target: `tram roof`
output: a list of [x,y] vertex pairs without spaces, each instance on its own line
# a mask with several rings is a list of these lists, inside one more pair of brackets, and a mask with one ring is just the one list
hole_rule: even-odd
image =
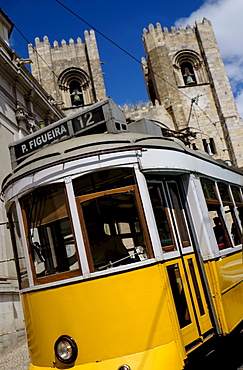
[[43,169],[59,164],[66,163],[73,160],[88,157],[95,155],[102,154],[147,148],[153,149],[153,148],[170,150],[183,152],[205,160],[225,168],[242,174],[242,171],[229,166],[223,162],[214,160],[210,155],[201,151],[191,149],[185,146],[182,141],[176,138],[171,138],[154,136],[147,134],[132,132],[124,132],[118,134],[106,133],[82,136],[59,142],[39,150],[21,162],[3,181],[2,188],[4,188],[14,181],[27,175],[35,173]]

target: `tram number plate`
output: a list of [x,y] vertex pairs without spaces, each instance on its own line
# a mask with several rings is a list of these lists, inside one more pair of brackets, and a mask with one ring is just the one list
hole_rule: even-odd
[[105,119],[102,107],[99,107],[91,111],[89,111],[79,116],[72,119],[72,124],[74,132],[74,134],[86,129],[87,128],[92,128],[90,127],[95,126],[99,123],[103,122]]

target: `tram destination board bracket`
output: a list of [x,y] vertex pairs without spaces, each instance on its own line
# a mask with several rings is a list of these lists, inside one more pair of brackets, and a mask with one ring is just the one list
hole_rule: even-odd
[[126,120],[126,118],[123,112],[114,102],[111,98],[107,98],[88,107],[82,108],[77,112],[76,112],[23,138],[9,145],[12,167],[13,169],[25,159],[35,152],[49,145],[78,136],[92,134],[103,133],[107,131],[115,134],[128,131]]

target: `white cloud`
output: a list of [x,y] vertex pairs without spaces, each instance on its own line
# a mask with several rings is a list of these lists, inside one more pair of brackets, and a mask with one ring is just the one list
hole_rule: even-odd
[[184,27],[188,24],[192,26],[197,18],[201,21],[204,17],[211,21],[219,47],[226,69],[229,78],[234,92],[239,113],[243,116],[243,73],[242,75],[243,67],[243,45],[242,47],[243,33],[242,21],[243,13],[243,0],[207,0],[199,9],[194,12],[187,18],[182,18],[176,21],[176,26],[181,25]]
[[236,99],[236,103],[239,113],[241,116],[242,118],[243,116],[243,89],[242,89],[238,91],[237,94]]

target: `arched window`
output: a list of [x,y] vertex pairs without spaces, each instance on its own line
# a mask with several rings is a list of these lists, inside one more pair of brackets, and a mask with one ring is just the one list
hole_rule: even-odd
[[205,67],[202,59],[198,53],[192,50],[187,49],[183,49],[176,53],[173,59],[173,63],[174,71],[176,76],[177,84],[180,86],[194,86],[192,85],[208,82]]
[[67,108],[80,106],[87,105],[93,103],[92,90],[89,77],[87,73],[83,70],[75,67],[71,67],[63,71],[59,77],[58,81],[59,83],[59,87],[62,93],[62,98]]

